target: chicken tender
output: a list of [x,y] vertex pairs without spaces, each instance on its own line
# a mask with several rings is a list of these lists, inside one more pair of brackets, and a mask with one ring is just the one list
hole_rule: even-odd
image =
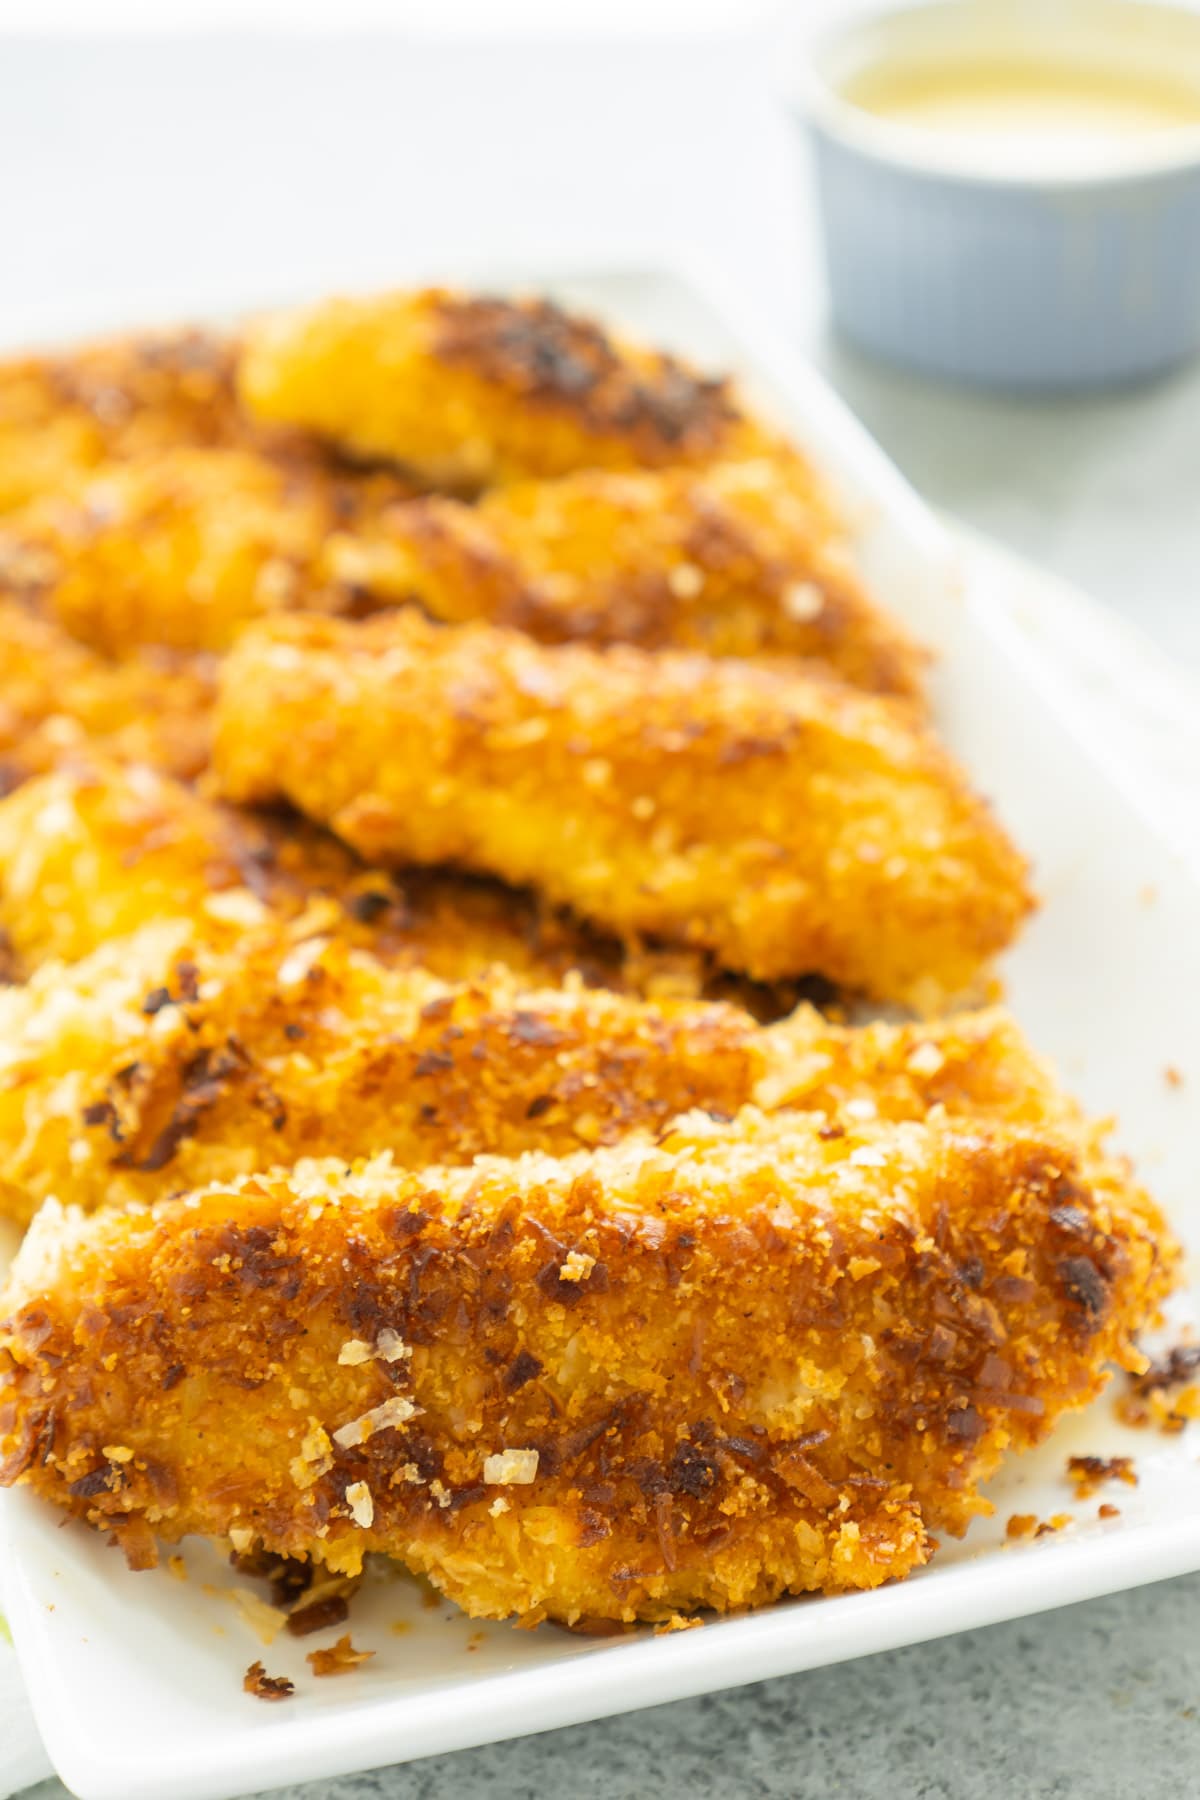
[[411,611],[354,625],[317,619],[283,619],[249,630],[224,665],[215,754],[217,778],[235,802],[288,800],[372,860],[462,866],[526,885],[617,936],[649,935],[711,951],[723,965],[767,981],[814,973],[881,999],[925,1003],[969,986],[1015,932],[1030,904],[1023,861],[948,756],[904,707],[795,670],[669,653],[538,646],[519,634],[481,625],[437,627]]
[[648,648],[679,647],[732,656],[789,655],[825,663],[855,686],[908,695],[919,693],[923,654],[899,624],[871,603],[855,571],[840,528],[789,464],[777,459],[762,459],[703,468],[624,473],[585,471],[558,481],[520,483],[488,493],[473,507],[448,497],[431,497],[394,508],[377,529],[333,546],[330,559],[351,585],[375,598],[414,599],[437,617],[454,623],[479,618],[526,632],[545,642],[635,643]]
[[389,1151],[402,1166],[470,1163],[478,1154],[564,1153],[662,1129],[676,1114],[698,1107],[728,1118],[748,1103],[863,1118],[924,1119],[932,1112],[1056,1129],[1091,1163],[1103,1157],[1103,1135],[1059,1089],[1008,1016],[996,1010],[928,1024],[839,1027],[808,1006],[769,1029],[734,1007],[668,999],[649,1002],[569,982],[564,990],[534,991],[509,969],[496,968],[465,984],[447,984],[422,968],[393,968],[343,941],[297,935],[310,927],[269,927],[220,947],[195,939],[185,921],[164,921],[107,944],[74,966],[44,965],[25,986],[0,995],[0,1210],[24,1225],[47,1196],[88,1208],[137,1203],[313,1155],[354,1159]]
[[922,1565],[934,1530],[960,1531],[986,1505],[977,1489],[1007,1451],[1040,1441],[1060,1414],[1097,1393],[1109,1363],[1142,1368],[1133,1338],[1173,1279],[1175,1248],[1150,1202],[1114,1176],[1087,1178],[1061,1139],[995,1125],[849,1123],[836,1132],[818,1115],[747,1116],[728,1126],[683,1119],[662,1143],[401,1173],[385,1158],[348,1174],[344,1162],[317,1162],[167,1201],[149,1212],[67,1216],[44,1207],[16,1263],[0,1334],[0,1473],[118,1537],[135,1567],[153,1563],[156,1544],[196,1532],[354,1572],[370,1550],[397,1556],[477,1616],[629,1620],[762,1603],[784,1593],[871,1587]]
[[479,1153],[562,1152],[617,1139],[633,1129],[656,1130],[693,1105],[733,1112],[751,1095],[757,1058],[753,1020],[731,1007],[684,1001],[647,1004],[573,983],[563,990],[529,991],[509,969],[498,968],[470,983],[450,986],[420,967],[394,969],[340,941],[275,928],[215,950],[177,921],[151,925],[68,968],[47,964],[25,985],[0,994],[0,1211],[24,1224],[47,1195],[90,1207],[141,1201],[318,1154],[353,1159],[387,1149],[403,1164],[468,1163]]
[[216,803],[149,769],[83,764],[28,783],[0,803],[0,939],[6,938],[19,970],[32,971],[50,959],[75,961],[153,921],[188,921],[193,936],[216,947],[236,942],[272,921],[285,922],[296,937],[325,933],[368,949],[392,966],[419,965],[452,982],[503,964],[534,986],[556,985],[575,970],[591,983],[647,995],[687,997],[709,989],[732,989],[774,1017],[787,1008],[784,997],[724,982],[693,953],[628,953],[530,899],[489,881],[435,871],[405,871],[400,877],[365,866],[332,837],[293,818],[247,812]]
[[189,447],[103,465],[69,491],[45,496],[0,534],[0,587],[55,617],[78,638],[112,656],[122,656],[135,646],[154,643],[182,650],[224,650],[247,621],[282,609],[341,610],[357,604],[355,590],[338,583],[329,564],[343,533],[364,528],[411,490],[391,475],[350,476],[309,463],[288,463],[245,449]]
[[28,356],[0,363],[0,512],[12,510],[43,494],[58,491],[101,462],[125,456],[159,452],[180,444],[236,443],[261,434],[242,417],[234,392],[235,343],[212,332],[187,329],[101,341],[58,354]]
[[186,779],[200,773],[208,759],[216,674],[210,661],[151,650],[116,664],[81,644],[50,620],[37,617],[16,601],[0,597],[0,794],[34,775],[53,770],[91,750],[123,762],[148,762]]
[[239,390],[249,414],[263,424],[297,427],[318,433],[355,457],[395,461],[435,486],[473,490],[526,477],[556,477],[587,466],[623,469],[700,463],[762,447],[765,434],[747,419],[725,381],[702,376],[670,355],[613,341],[599,325],[539,298],[509,300],[434,288],[324,301],[261,318],[246,329],[238,370]]

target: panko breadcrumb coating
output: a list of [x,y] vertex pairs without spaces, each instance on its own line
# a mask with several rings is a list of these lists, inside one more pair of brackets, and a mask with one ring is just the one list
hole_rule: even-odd
[[88,1207],[141,1201],[310,1156],[356,1158],[387,1150],[406,1167],[539,1149],[558,1154],[661,1126],[692,1106],[734,1112],[751,1096],[758,1061],[752,1019],[731,1007],[684,1001],[640,1002],[581,985],[531,992],[506,968],[451,986],[420,968],[395,969],[337,940],[269,929],[216,950],[178,922],[149,925],[68,968],[47,964],[24,986],[0,991],[0,1210],[24,1224],[48,1195]]
[[765,981],[813,973],[882,999],[923,1002],[967,988],[1013,935],[1030,905],[1023,861],[946,753],[903,706],[788,668],[622,648],[537,645],[520,634],[482,625],[434,626],[412,610],[355,624],[311,618],[280,619],[247,632],[224,665],[213,766],[228,798],[246,803],[286,799],[372,860],[457,865],[526,885],[622,938],[648,934],[710,950],[723,965]]
[[539,298],[511,300],[431,288],[324,300],[252,321],[246,330],[237,372],[240,392],[249,413],[262,423],[311,429],[357,457],[394,460],[438,487],[476,489],[525,477],[556,477],[584,467],[624,469],[700,463],[762,447],[764,434],[744,416],[726,382],[701,375],[666,353],[616,342],[598,324]]
[[247,448],[193,448],[189,446],[102,465],[66,491],[45,496],[0,533],[0,587],[51,614],[80,639],[115,657],[145,643],[187,650],[224,650],[244,623],[268,613],[298,608],[336,611],[356,604],[353,590],[337,584],[331,568],[341,534],[363,529],[412,489],[391,475],[353,476],[306,461],[273,459]]
[[181,657],[167,651],[147,651],[115,663],[83,645],[52,621],[37,616],[16,601],[0,596],[0,795],[36,774],[61,767],[87,752],[98,752],[122,762],[149,762],[185,779],[199,774],[208,761],[215,679],[213,665],[205,659]]
[[421,965],[448,981],[467,979],[500,964],[535,986],[556,985],[575,970],[589,982],[647,995],[684,997],[729,988],[774,1017],[787,1005],[772,993],[725,982],[694,953],[628,953],[529,898],[490,882],[439,871],[406,871],[399,876],[365,866],[337,840],[293,817],[248,812],[213,802],[151,769],[84,762],[28,783],[0,803],[0,939],[6,939],[19,968],[28,973],[50,959],[78,960],[153,921],[188,920],[192,934],[215,947],[233,942],[275,920],[302,937],[323,933],[366,948],[391,965]]
[[40,496],[56,492],[102,462],[133,455],[155,454],[182,445],[237,443],[263,436],[242,416],[234,391],[235,342],[217,333],[188,329],[113,338],[64,351],[0,361],[0,512],[18,508]]
[[1103,1130],[1087,1121],[1029,1049],[1011,1018],[997,1010],[926,1024],[839,1027],[808,1006],[766,1029],[738,1008],[689,1000],[643,1001],[571,982],[563,989],[533,990],[510,969],[495,968],[466,983],[448,984],[421,968],[395,968],[342,940],[302,934],[311,928],[303,917],[290,927],[266,927],[219,946],[195,936],[186,921],[162,921],[110,942],[74,966],[44,965],[25,985],[0,992],[0,1211],[25,1224],[46,1197],[85,1207],[140,1202],[314,1155],[354,1159],[389,1151],[402,1166],[469,1163],[478,1154],[563,1153],[661,1129],[677,1114],[698,1107],[728,1118],[748,1104],[897,1120],[926,1118],[931,1111],[1059,1130],[1089,1164],[1103,1157]]
[[561,481],[523,483],[487,496],[475,507],[445,496],[413,499],[395,476],[323,469],[313,461],[288,463],[247,449],[182,448],[103,465],[67,489],[43,497],[0,531],[0,589],[54,616],[78,638],[115,657],[145,643],[190,650],[224,650],[255,617],[288,610],[358,613],[413,599],[448,621],[485,618],[550,642],[578,640],[696,648],[723,655],[792,655],[826,664],[857,686],[909,695],[919,692],[922,654],[901,627],[870,603],[827,511],[779,459],[626,475],[591,470]]
[[545,642],[583,641],[697,649],[722,656],[788,655],[821,661],[856,686],[910,695],[920,691],[922,653],[901,627],[872,603],[853,567],[841,529],[793,463],[766,457],[708,468],[623,472],[587,470],[557,481],[519,483],[484,495],[475,507],[441,495],[398,506],[364,537],[345,539],[330,556],[334,567],[373,598],[415,599],[435,616],[453,622],[481,619],[524,631]]
[[1094,1396],[1110,1363],[1143,1367],[1131,1334],[1154,1313],[1175,1266],[1172,1242],[1149,1201],[1110,1172],[1088,1177],[1056,1136],[975,1121],[887,1124],[746,1113],[728,1127],[691,1116],[660,1143],[401,1173],[385,1159],[348,1174],[344,1162],[313,1163],[164,1202],[152,1211],[69,1217],[44,1207],[16,1263],[0,1338],[0,1481],[21,1483],[118,1538],[136,1567],[154,1562],[155,1544],[198,1531],[353,1572],[370,1550],[398,1556],[477,1616],[625,1620],[762,1603],[786,1592],[872,1587],[927,1560],[932,1530],[959,1532],[984,1505],[977,1488],[1007,1451],[1041,1440],[1060,1413]]

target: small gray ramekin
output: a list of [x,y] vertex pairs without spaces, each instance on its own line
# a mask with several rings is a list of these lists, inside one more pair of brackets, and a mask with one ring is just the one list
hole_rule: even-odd
[[851,341],[899,363],[932,373],[1008,389],[1068,390],[1126,382],[1162,371],[1200,349],[1200,129],[1148,135],[1133,159],[1128,150],[1088,169],[1001,170],[961,158],[954,167],[935,134],[869,114],[842,97],[841,85],[874,63],[935,57],[1066,57],[1098,69],[1130,66],[1200,87],[1200,12],[1127,0],[943,0],[872,15],[826,31],[807,45],[789,99],[810,134],[835,321]]

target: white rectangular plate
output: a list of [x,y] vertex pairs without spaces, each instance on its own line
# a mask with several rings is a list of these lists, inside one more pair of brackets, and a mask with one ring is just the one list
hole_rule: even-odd
[[[40,1728],[63,1779],[84,1800],[219,1800],[299,1779],[333,1775],[567,1724],[844,1659],[1059,1605],[1200,1567],[1200,1472],[1195,1431],[1171,1439],[1124,1431],[1105,1398],[993,1484],[997,1512],[906,1584],[865,1595],[796,1601],[692,1631],[601,1641],[473,1623],[402,1578],[369,1586],[354,1603],[353,1640],[376,1658],[350,1679],[313,1683],[303,1659],[310,1644],[281,1639],[263,1652],[223,1590],[235,1579],[206,1548],[191,1554],[186,1585],[164,1571],[133,1576],[93,1533],[67,1526],[23,1492],[3,1497],[8,1612]],[[937,647],[936,707],[942,732],[1035,861],[1044,906],[1005,970],[1017,1015],[1091,1107],[1120,1114],[1121,1136],[1186,1238],[1200,1239],[1197,1134],[1187,1128],[1200,1071],[1200,854],[1164,828],[1155,793],[1131,781],[1106,734],[1059,690],[1038,647],[1050,627],[994,577],[963,574],[941,529],[822,382],[781,341],[694,281],[655,272],[611,272],[561,280],[547,270],[482,271],[484,283],[545,287],[635,332],[737,374],[836,478],[861,527],[867,566],[880,594]],[[1121,1517],[1100,1523],[1095,1500],[1075,1504],[1064,1476],[1068,1453],[1135,1454],[1140,1485],[1111,1492]],[[241,1673],[261,1654],[270,1673],[295,1677],[297,1697],[275,1708],[243,1695]],[[1075,1515],[1072,1527],[1037,1542],[1005,1543],[1004,1523],[1012,1512]],[[1191,1319],[1195,1295],[1183,1296],[1173,1324]],[[1164,1079],[1169,1065],[1185,1077],[1181,1088]]]

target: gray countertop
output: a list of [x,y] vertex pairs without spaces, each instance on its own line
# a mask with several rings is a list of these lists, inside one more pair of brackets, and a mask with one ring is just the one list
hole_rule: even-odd
[[[6,43],[0,66],[0,196],[9,244],[0,325],[73,293],[146,304],[184,292],[345,282],[458,254],[606,248],[700,251],[718,260],[799,337],[927,498],[1067,575],[1144,627],[1178,664],[1200,671],[1198,500],[1200,371],[1107,399],[1018,403],[941,389],[872,366],[827,338],[805,185],[788,127],[771,101],[762,47],[746,44],[465,48],[354,40],[318,43],[210,40],[164,44]],[[1200,1793],[1200,1576],[1005,1626],[576,1729],[287,1792],[301,1800],[367,1800],[374,1796],[581,1796],[692,1795],[1030,1800],[1171,1800]],[[66,1794],[47,1782],[37,1800]]]
[[[652,1794],[671,1800],[710,1794],[759,1800],[1070,1800],[1191,1800],[1200,1790],[1200,1575],[929,1644],[588,1725],[343,1779],[280,1790],[281,1800],[533,1800],[566,1794],[574,1800],[637,1800]],[[30,1800],[66,1800],[66,1789],[50,1781],[30,1791]]]

